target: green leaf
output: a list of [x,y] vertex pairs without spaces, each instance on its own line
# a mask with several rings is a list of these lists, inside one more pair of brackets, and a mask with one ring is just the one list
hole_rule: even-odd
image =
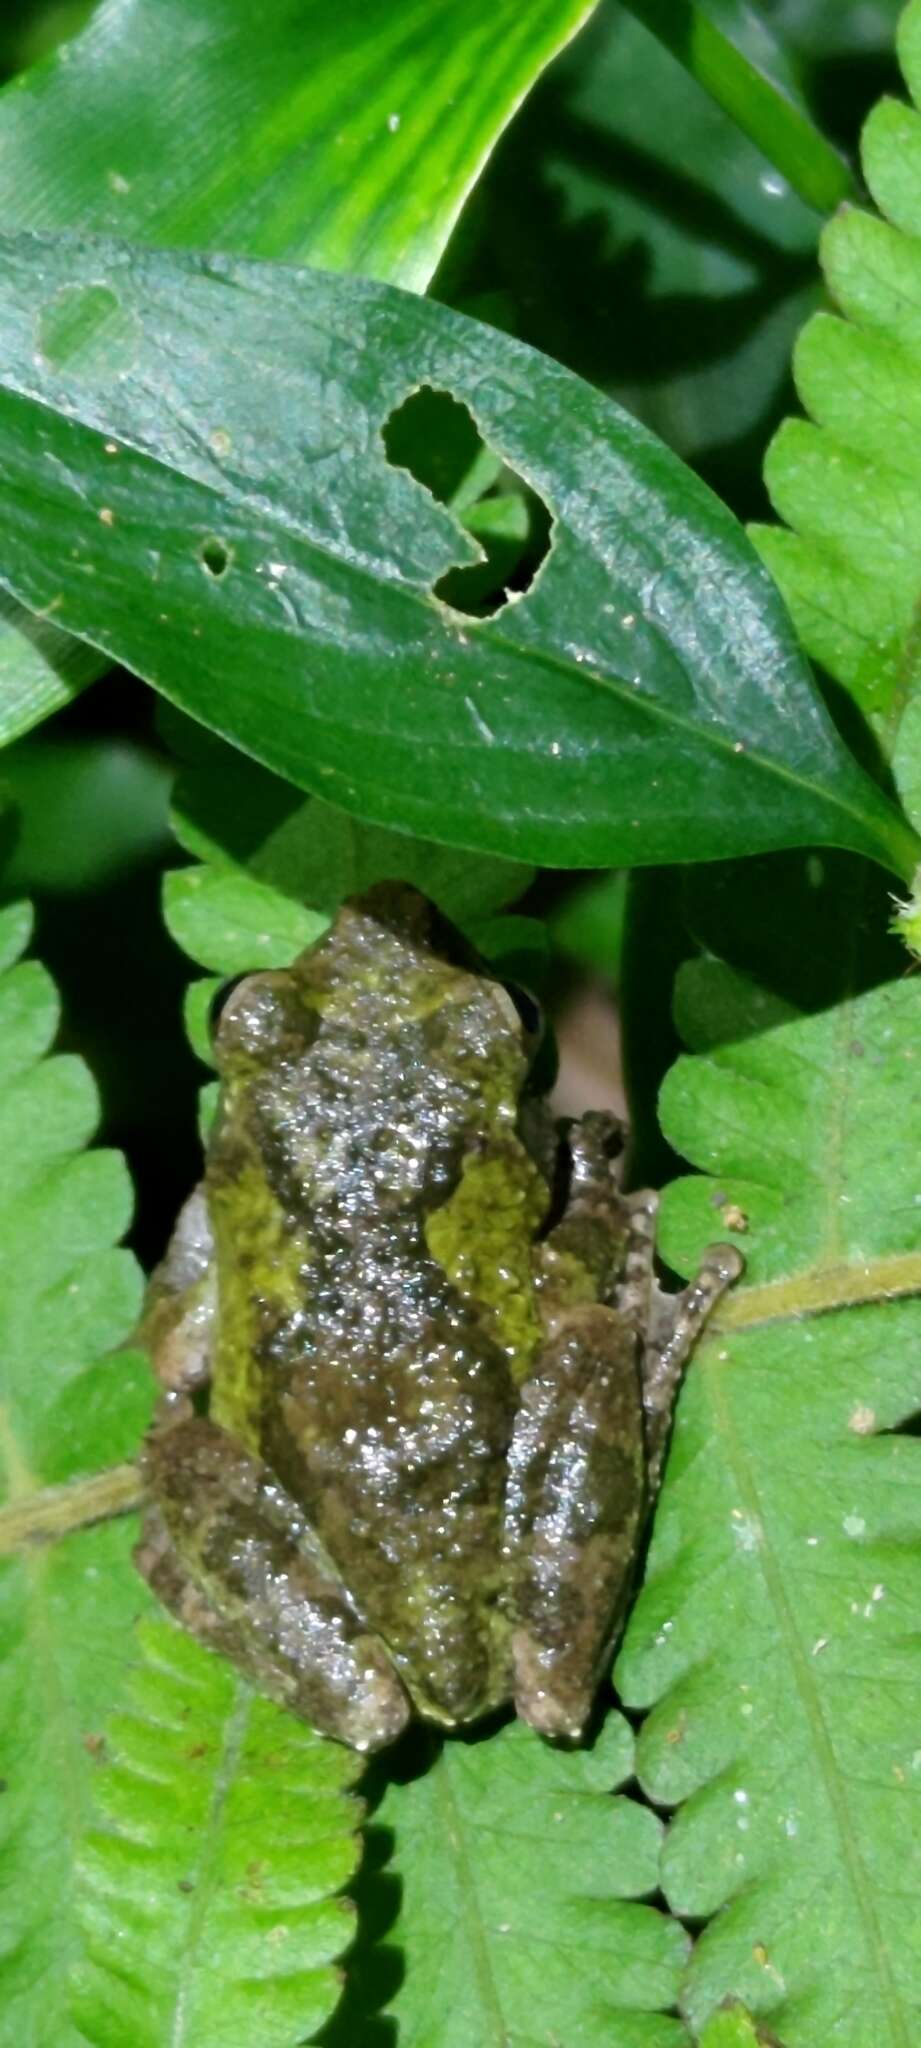
[[450,919],[480,935],[483,920],[530,885],[532,870],[517,863],[459,853],[359,822],[320,800],[308,798],[181,715],[168,710],[161,723],[182,764],[173,802],[172,820],[181,845],[204,864],[165,875],[164,913],[171,935],[195,961],[214,970],[216,977],[191,983],[186,997],[186,1025],[193,1048],[202,1061],[211,1064],[211,1015],[223,978],[267,966],[285,966],[317,939],[344,898],[384,879],[405,879],[424,889]]
[[341,1982],[333,1965],[352,1935],[350,1904],[336,1893],[355,1871],[359,1806],[347,1795],[360,1767],[356,1758],[253,1693],[226,1664],[172,1626],[158,1621],[141,1631],[145,1662],[131,1674],[123,1707],[111,1722],[96,1779],[96,1808],[102,1819],[86,1836],[80,1859],[83,1955],[73,1975],[72,2004],[82,2039],[98,2048],[213,2048],[257,2039],[261,2048],[289,2048],[311,2036],[337,2003]]
[[[916,715],[900,730],[917,678],[916,614],[921,590],[917,555],[921,440],[918,376],[921,345],[917,300],[921,287],[921,115],[913,108],[886,98],[873,110],[863,134],[862,159],[866,181],[885,219],[857,209],[844,211],[828,226],[821,246],[826,279],[840,312],[817,314],[803,330],[795,355],[796,388],[812,419],[786,421],[768,450],[765,475],[773,504],[788,527],[756,526],[752,536],[780,584],[807,649],[849,692],[876,729],[916,816],[921,795]],[[901,64],[916,103],[921,103],[921,4],[913,0],[901,19],[898,42]]]
[[36,618],[5,594],[0,599],[0,745],[12,741],[71,700],[101,672],[103,665],[96,650],[64,633],[50,621]]
[[[356,1760],[253,1697],[227,1667],[163,1624],[150,1633],[145,1668],[131,1670],[130,1625],[152,1602],[129,1562],[133,1523],[118,1519],[140,1496],[133,1456],[150,1411],[151,1387],[146,1359],[125,1350],[109,1356],[138,1319],[140,1276],[130,1254],[111,1247],[130,1219],[130,1192],[121,1158],[110,1152],[83,1153],[97,1116],[96,1094],[80,1060],[47,1054],[59,1021],[55,992],[38,962],[16,963],[31,929],[26,905],[0,910],[0,1335],[4,1364],[0,1441],[4,1796],[0,1805],[0,1877],[6,1902],[0,1958],[3,2040],[119,2048],[127,2038],[146,2048],[225,2042],[228,2015],[269,2043],[298,2043],[330,2013],[340,1989],[332,1963],[349,1940],[348,1907],[332,1896],[354,1870],[356,1809],[342,1794],[358,1772]],[[65,1976],[72,1962],[76,1971],[76,2025],[68,2021]],[[100,1724],[118,1706],[105,1739]],[[102,1819],[86,1833],[93,1807]]]
[[555,946],[588,975],[616,985],[619,978],[624,935],[627,878],[622,870],[576,882],[550,910],[549,921]]
[[132,1468],[116,1463],[131,1457],[150,1408],[149,1376],[140,1355],[112,1349],[124,1342],[137,1316],[141,1280],[131,1255],[113,1247],[130,1219],[130,1191],[122,1159],[110,1151],[83,1151],[97,1120],[96,1094],[82,1062],[68,1055],[47,1056],[59,1022],[55,991],[37,961],[16,962],[31,929],[26,905],[0,910],[0,1348],[4,1362],[0,1430],[0,1559],[4,1680],[0,1701],[5,1792],[0,1805],[0,1877],[5,1901],[0,1951],[0,2005],[4,2041],[45,2040],[66,2048],[75,2040],[63,2014],[62,1970],[73,1948],[73,1859],[90,1792],[96,1732],[124,1671],[131,1620],[148,1600],[128,1562],[129,1527],[109,1520],[82,1529],[77,1523],[129,1506],[139,1490]]
[[0,201],[7,226],[119,234],[169,247],[221,245],[242,253],[307,258],[322,267],[394,280],[419,291],[428,284],[455,220],[501,129],[535,76],[591,12],[590,0],[533,0],[525,14],[509,0],[346,1],[332,14],[316,0],[269,0],[256,11],[237,0],[103,0],[85,30],[43,66],[10,84],[0,99]]
[[[817,695],[772,585],[728,511],[642,428],[554,363],[437,305],[369,282],[211,258],[13,238],[0,248],[0,452],[8,485],[2,574],[20,598],[90,638],[276,771],[377,822],[452,844],[553,864],[588,865],[715,857],[808,841],[850,845],[907,874],[918,842],[843,748]],[[448,567],[471,558],[473,542],[406,472],[388,466],[379,434],[390,414],[418,383],[424,377],[469,403],[483,434],[548,502],[555,520],[551,551],[529,592],[486,621],[439,605],[431,586]],[[115,381],[57,359],[62,300],[76,293],[95,319],[118,317],[132,358]],[[292,380],[300,398],[292,444]]]
[[[291,257],[424,289],[445,247],[450,231],[499,134],[533,79],[591,11],[589,0],[533,0],[525,10],[511,0],[349,0],[331,12],[320,0],[268,0],[256,10],[241,0],[104,0],[82,34],[0,94],[0,210],[6,226],[114,233],[165,246],[221,247],[254,255]],[[0,739],[9,739],[52,711],[100,671],[99,661],[48,626],[9,613],[0,627]]]
[[853,59],[859,68],[875,59],[891,44],[895,22],[903,0],[778,0],[771,10],[772,23],[802,58],[818,63],[828,59]]
[[283,967],[320,936],[329,921],[246,875],[192,867],[167,874],[164,884],[164,915],[172,936],[200,964],[223,975],[236,975],[257,966]]
[[[669,2016],[688,1944],[684,1930],[641,1900],[656,1887],[661,1823],[646,1807],[610,1793],[632,1772],[632,1738],[626,1722],[612,1714],[592,1750],[566,1754],[541,1744],[520,1724],[507,1727],[490,1741],[448,1741],[422,1775],[390,1787],[374,1818],[374,1828],[393,1834],[394,1848],[387,1878],[400,1886],[400,1913],[387,1932],[387,1947],[401,1946],[406,1970],[392,2008],[402,2048],[535,2048],[538,2043],[617,2042],[617,2048],[681,2048],[688,2038],[680,2022]],[[342,2043],[361,2038],[346,2002]]]
[[701,2048],[771,2048],[771,2044],[776,2042],[776,2036],[769,2036],[757,2028],[749,2013],[740,2004],[733,2002],[729,2007],[714,2014],[706,2024],[700,2038]]
[[663,42],[775,166],[807,203],[826,214],[856,190],[848,164],[813,122],[788,57],[765,23],[739,0],[625,0],[631,11]]
[[140,744],[124,737],[63,737],[49,731],[6,750],[2,766],[3,779],[18,807],[20,827],[14,854],[4,867],[4,887],[69,895],[106,888],[124,874],[161,855],[167,843],[167,770],[161,758]]
[[662,1254],[681,1271],[691,1271],[705,1242],[727,1230],[743,1246],[749,1269],[696,1355],[682,1401],[644,1586],[617,1669],[627,1704],[654,1708],[639,1739],[638,1774],[652,1799],[679,1808],[663,1852],[662,1883],[673,1912],[708,1921],[689,1968],[681,2004],[696,2028],[728,1993],[768,2020],[791,2048],[907,2048],[916,2039],[921,1967],[914,1902],[921,1879],[921,1843],[916,1818],[919,1756],[909,1706],[921,1679],[915,1612],[921,1549],[921,1445],[901,1427],[921,1406],[921,1267],[917,1162],[921,1138],[921,1100],[916,1081],[921,1003],[917,981],[896,981],[808,1018],[789,1015],[720,963],[695,962],[679,980],[683,1017],[705,1050],[679,1061],[666,1082],[661,1108],[667,1137],[707,1173],[675,1182],[662,1200]]
[[309,798],[187,719],[167,709],[162,721],[164,735],[182,764],[172,808],[173,825],[182,847],[200,860],[233,871],[238,881],[242,870],[286,899],[278,917],[290,922],[291,902],[331,916],[346,896],[362,892],[377,880],[401,879],[418,885],[455,923],[467,928],[524,893],[534,878],[531,867],[494,857],[474,856],[361,822],[317,798]]

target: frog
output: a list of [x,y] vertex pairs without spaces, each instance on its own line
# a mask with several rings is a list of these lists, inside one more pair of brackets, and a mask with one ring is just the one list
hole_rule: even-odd
[[150,1281],[143,1330],[162,1392],[141,1458],[147,1505],[135,1559],[156,1595],[184,1626],[231,1661],[255,1687],[322,1733],[365,1753],[395,1741],[412,1717],[454,1731],[509,1706],[543,1737],[566,1744],[582,1741],[621,1625],[647,1514],[658,1487],[676,1389],[702,1324],[742,1267],[732,1245],[710,1246],[692,1283],[666,1294],[654,1273],[656,1195],[623,1190],[624,1126],[607,1111],[557,1120],[533,1083],[535,1032],[528,1004],[488,969],[418,890],[389,882],[344,902],[322,939],[284,968],[255,972],[233,986],[217,1017],[214,1048],[220,1088],[201,1181],[183,1206],[164,1258]]

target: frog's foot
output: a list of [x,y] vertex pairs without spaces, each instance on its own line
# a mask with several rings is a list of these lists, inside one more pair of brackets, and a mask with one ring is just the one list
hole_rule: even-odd
[[523,1388],[508,1459],[504,1549],[509,1590],[515,1705],[519,1715],[546,1736],[577,1740],[588,1718],[602,1665],[623,1611],[645,1505],[644,1440],[635,1333],[619,1311],[601,1304],[584,1304],[564,1312]]
[[135,1555],[138,1567],[166,1606],[200,1639],[229,1658],[258,1688],[316,1728],[363,1752],[393,1741],[408,1720],[408,1701],[384,1646],[366,1628],[335,1569],[298,1508],[283,1491],[269,1469],[208,1419],[188,1415],[150,1433],[141,1462],[153,1499]]
[[646,1330],[641,1363],[650,1495],[658,1488],[675,1397],[684,1368],[706,1322],[727,1290],[744,1271],[744,1258],[735,1246],[718,1242],[705,1249],[697,1275],[682,1291],[672,1294],[660,1289],[653,1268],[658,1197],[647,1191],[630,1196],[631,1242],[619,1305],[637,1317],[637,1326]]

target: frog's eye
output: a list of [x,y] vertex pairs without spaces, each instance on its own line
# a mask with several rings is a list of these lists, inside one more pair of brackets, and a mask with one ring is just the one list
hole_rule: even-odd
[[308,1027],[316,1024],[316,1019],[308,1015],[299,1002],[292,976],[284,970],[272,970],[243,976],[225,984],[217,993],[210,1014],[212,1043],[227,1052],[239,1050],[261,1060],[288,1044],[301,1044],[308,1035]]
[[237,1024],[246,1018],[251,1007],[249,999],[253,986],[261,978],[251,974],[240,974],[222,983],[213,994],[208,1013],[208,1025],[212,1046],[216,1046],[219,1040],[235,1037]]

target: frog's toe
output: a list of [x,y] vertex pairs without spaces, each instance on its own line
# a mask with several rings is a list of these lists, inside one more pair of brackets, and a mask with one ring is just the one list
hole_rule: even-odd
[[526,1630],[518,1629],[512,1635],[515,1707],[518,1716],[543,1736],[557,1741],[576,1742],[581,1739],[593,1703],[594,1685],[588,1687],[572,1672],[567,1672],[559,1657],[538,1643]]
[[[409,1719],[410,1711],[408,1699],[384,1649],[373,1637],[358,1639],[352,1646],[356,1653],[364,1658],[352,1696],[340,1702],[337,1726],[328,1731],[357,1751],[367,1753],[387,1746],[401,1734]],[[309,1704],[306,1718],[310,1719]]]

